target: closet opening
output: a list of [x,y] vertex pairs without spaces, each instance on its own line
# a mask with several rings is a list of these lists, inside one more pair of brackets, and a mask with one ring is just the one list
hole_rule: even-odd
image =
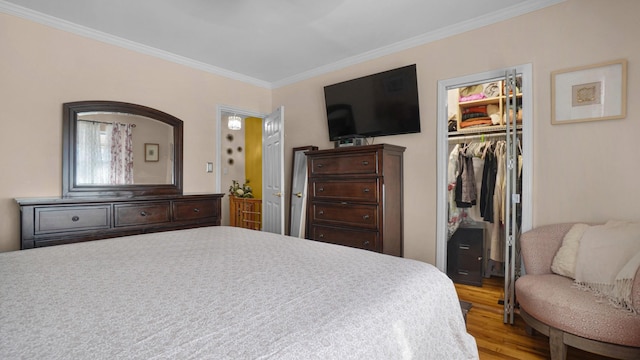
[[483,279],[493,277],[504,278],[505,288],[504,296],[505,322],[512,322],[507,315],[512,316],[514,303],[513,285],[520,272],[518,245],[519,234],[531,228],[531,135],[532,125],[531,96],[531,64],[507,69],[502,69],[438,82],[438,213],[437,266],[455,282],[482,287]]
[[[487,82],[447,89],[448,120],[447,125],[448,135],[447,194],[447,273],[454,281],[466,284],[482,286],[482,277],[487,278],[492,276],[505,277],[505,246],[506,240],[505,225],[509,218],[505,210],[507,170],[506,148],[507,138],[506,128],[508,120],[517,135],[516,140],[520,145],[522,130],[522,77],[516,77],[515,82],[516,95],[507,94],[505,80],[500,78]],[[515,101],[516,115],[510,114],[513,110],[507,108],[507,101]],[[519,150],[515,159],[519,166],[522,154]],[[521,184],[521,172],[517,172],[517,178]],[[518,229],[521,220],[518,215]],[[522,213],[516,208],[518,214]]]

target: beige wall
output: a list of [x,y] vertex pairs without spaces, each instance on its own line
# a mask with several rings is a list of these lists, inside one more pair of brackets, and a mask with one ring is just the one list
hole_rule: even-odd
[[[534,98],[533,209],[534,225],[563,221],[599,221],[612,218],[639,219],[640,194],[635,183],[640,176],[640,162],[635,157],[640,128],[640,103],[634,101],[640,89],[640,49],[638,45],[640,2],[633,0],[570,0],[558,5],[483,28],[411,49],[271,91],[262,89],[70,34],[0,13],[0,100],[0,119],[4,125],[0,135],[1,162],[0,193],[0,252],[18,248],[18,210],[13,197],[56,196],[61,194],[61,106],[62,102],[95,99],[128,101],[156,108],[185,120],[185,192],[210,192],[215,189],[214,176],[204,172],[206,161],[215,161],[215,106],[224,104],[266,114],[279,105],[285,105],[285,180],[289,181],[293,147],[310,145],[329,148],[323,100],[322,86],[413,63],[418,65],[422,133],[376,138],[376,143],[385,142],[405,146],[405,253],[407,257],[435,263],[436,205],[436,115],[437,81],[514,65],[532,63]],[[626,119],[551,126],[550,121],[550,71],[611,60],[624,57],[629,61],[628,84],[629,99]]]
[[190,68],[58,30],[16,17],[0,13],[0,104],[0,119],[2,126],[0,139],[0,251],[19,249],[19,213],[14,197],[61,196],[62,106],[64,102],[87,100],[113,100],[142,104],[168,113],[184,121],[184,193],[211,192],[215,190],[215,177],[213,173],[206,173],[206,163],[215,161],[216,106],[220,104],[241,108],[258,113],[269,113],[271,109],[271,91]]
[[[637,158],[637,142],[640,137],[640,102],[635,101],[640,90],[640,49],[638,45],[640,2],[633,0],[606,1],[602,0],[570,0],[558,5],[506,21],[401,52],[278,89],[273,92],[273,102],[286,108],[286,163],[290,164],[292,147],[312,144],[325,148],[329,147],[324,109],[322,88],[326,85],[413,63],[417,63],[422,133],[375,138],[376,143],[384,142],[405,146],[405,256],[434,263],[436,251],[436,145],[437,81],[527,63],[533,64],[533,225],[567,221],[601,221],[613,218],[640,220],[640,194],[637,183],[640,176],[640,162]],[[560,125],[550,125],[550,73],[555,70],[612,60],[624,57],[629,61],[627,119]]]

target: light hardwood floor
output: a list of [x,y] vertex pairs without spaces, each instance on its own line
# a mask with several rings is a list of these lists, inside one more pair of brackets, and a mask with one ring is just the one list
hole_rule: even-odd
[[[459,299],[473,303],[467,315],[467,328],[469,333],[475,337],[478,347],[481,360],[498,359],[549,359],[548,337],[540,334],[530,336],[526,334],[524,321],[516,313],[515,320],[513,325],[503,323],[502,305],[497,302],[503,298],[503,278],[493,277],[484,280],[482,287],[455,284]],[[568,348],[567,360],[601,360],[610,358],[592,354],[573,348]]]

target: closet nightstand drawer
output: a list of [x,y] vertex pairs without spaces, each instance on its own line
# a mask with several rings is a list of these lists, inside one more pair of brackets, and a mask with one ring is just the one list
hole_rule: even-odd
[[447,245],[447,275],[455,282],[477,286],[482,286],[484,251],[484,223],[479,223],[470,225],[460,226],[452,236]]
[[173,216],[175,221],[193,220],[211,218],[219,217],[218,208],[216,202],[211,200],[181,200],[173,202]]
[[334,203],[314,202],[311,206],[310,222],[315,223],[319,223],[327,225],[350,226],[375,230],[379,227],[377,215],[378,213],[378,205],[361,205]]
[[373,153],[355,154],[344,154],[338,157],[339,156],[312,157],[310,160],[310,175],[326,175],[333,174],[337,175],[354,174],[377,174],[377,153],[371,152]]
[[109,229],[111,221],[110,212],[111,207],[108,205],[87,205],[85,206],[63,206],[36,208],[34,214],[35,227],[34,231],[35,235],[59,232],[74,231],[90,230]]
[[167,202],[123,204],[118,204],[114,205],[114,221],[116,227],[125,226],[143,225],[170,222],[171,219],[170,204],[167,200]]
[[470,255],[477,256],[482,256],[483,250],[483,243],[482,239],[462,239],[458,240],[456,244],[458,256]]
[[310,231],[310,239],[335,244],[348,246],[363,249],[377,251],[381,251],[379,244],[379,235],[377,231],[361,231],[350,229],[346,229],[336,228],[318,225],[312,225]]
[[454,282],[458,283],[471,285],[476,286],[482,286],[482,269],[477,267],[475,268],[458,267],[449,275]]
[[373,179],[363,179],[323,180],[312,180],[310,187],[311,196],[313,200],[325,200],[354,201],[377,202],[379,198],[378,185],[379,179],[375,178]]

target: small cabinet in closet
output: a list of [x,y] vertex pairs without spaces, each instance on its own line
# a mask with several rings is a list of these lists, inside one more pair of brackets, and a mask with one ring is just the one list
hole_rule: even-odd
[[485,230],[483,221],[473,224],[463,224],[457,229],[448,242],[447,251],[447,274],[454,282],[477,286],[482,286],[483,271],[484,259],[483,254],[484,252]]

